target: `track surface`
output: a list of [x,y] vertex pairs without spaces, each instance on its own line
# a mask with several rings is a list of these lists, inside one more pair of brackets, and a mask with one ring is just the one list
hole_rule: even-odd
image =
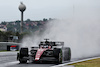
[[15,64],[17,65],[6,66],[9,67],[49,67],[55,65],[53,64]]
[[[53,66],[58,64],[48,63],[42,63],[44,64],[38,63],[33,63],[21,64],[17,61],[16,60],[17,52],[0,52],[0,67],[48,67]],[[77,61],[78,60],[85,59],[87,58],[75,58],[70,61]],[[99,54],[98,56],[100,56]],[[88,58],[90,58],[89,56]]]
[[17,52],[0,52],[0,67],[49,67],[54,65],[56,64],[50,63],[42,63],[44,64],[38,63],[36,63],[32,64],[34,63],[21,64],[17,61],[16,60]]
[[16,61],[16,58],[17,52],[0,52],[0,65],[4,63]]

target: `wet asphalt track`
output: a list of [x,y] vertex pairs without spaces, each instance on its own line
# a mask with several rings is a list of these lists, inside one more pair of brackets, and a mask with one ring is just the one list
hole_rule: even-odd
[[[16,60],[17,52],[1,52],[0,55],[0,67],[49,67],[54,65],[56,64],[50,63],[42,63],[44,64],[40,63],[33,63],[21,64]],[[13,64],[13,62],[14,62],[14,63]],[[10,65],[10,63],[11,63],[11,64]]]
[[10,62],[16,61],[16,53],[18,52],[0,52],[0,65],[5,63]]
[[7,66],[8,67],[49,67],[55,65],[53,64],[31,64],[33,63],[27,64],[19,64],[19,63],[15,65]]
[[[0,52],[0,67],[48,67],[53,66],[58,64],[48,63],[43,62],[45,63],[34,63],[20,64],[17,60],[16,62],[16,58],[17,52]],[[87,59],[85,58],[76,58],[75,60],[75,58],[70,61],[82,60],[80,59]],[[98,56],[100,56],[99,54]],[[88,58],[90,58],[89,56]]]

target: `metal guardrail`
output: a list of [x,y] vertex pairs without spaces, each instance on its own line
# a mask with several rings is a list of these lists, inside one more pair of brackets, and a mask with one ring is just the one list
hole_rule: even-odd
[[0,51],[5,50],[7,50],[7,46],[10,45],[16,45],[20,46],[21,43],[9,42],[0,42]]

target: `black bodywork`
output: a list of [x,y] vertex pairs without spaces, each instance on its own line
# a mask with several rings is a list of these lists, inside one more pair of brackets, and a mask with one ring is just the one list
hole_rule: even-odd
[[20,62],[21,63],[26,63],[27,61],[28,60],[33,62],[37,62],[35,59],[38,49],[40,49],[42,47],[44,49],[51,47],[50,48],[50,49],[45,50],[42,54],[39,60],[39,62],[46,61],[53,61],[59,63],[61,63],[65,61],[70,61],[71,57],[71,49],[68,47],[64,47],[64,42],[56,42],[48,41],[46,38],[46,41],[44,41],[40,42],[39,47],[31,47],[30,53],[29,55],[28,48],[21,48],[19,53],[17,54],[17,58]]

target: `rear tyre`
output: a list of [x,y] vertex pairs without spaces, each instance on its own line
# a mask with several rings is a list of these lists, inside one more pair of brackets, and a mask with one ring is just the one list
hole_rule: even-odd
[[62,62],[62,50],[61,49],[59,53],[59,57],[58,60],[59,58],[58,63],[61,64]]
[[54,55],[57,60],[58,65],[59,64],[62,63],[62,50],[60,48],[56,48],[55,50],[54,48]]
[[71,49],[69,48],[67,48],[67,52],[65,53],[69,56],[67,56],[67,61],[70,61],[71,59]]

